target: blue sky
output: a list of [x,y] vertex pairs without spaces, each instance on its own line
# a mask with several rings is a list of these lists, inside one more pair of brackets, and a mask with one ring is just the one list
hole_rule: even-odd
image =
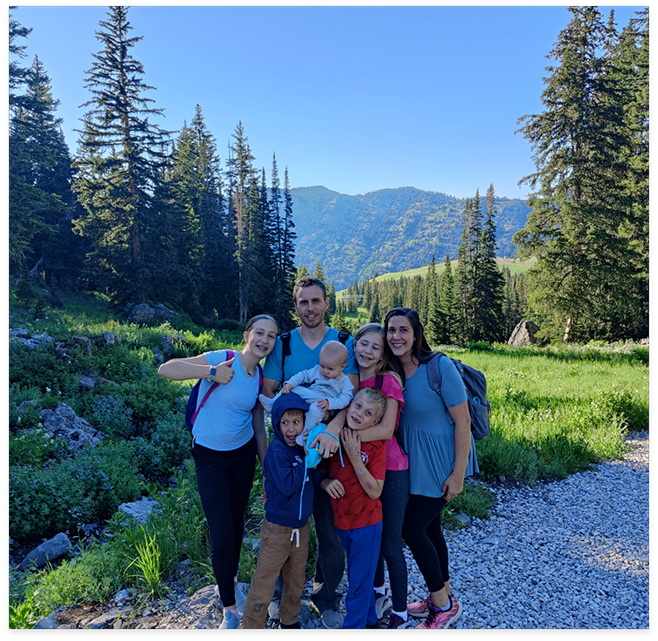
[[[406,185],[468,198],[493,183],[498,196],[525,197],[529,189],[516,186],[520,178],[534,171],[529,144],[516,132],[518,117],[542,111],[541,97],[548,53],[571,17],[565,6],[454,7],[221,7],[133,6],[128,13],[134,36],[144,36],[131,53],[145,66],[145,82],[158,90],[147,93],[167,117],[154,119],[163,129],[176,130],[191,120],[199,103],[222,160],[226,158],[228,141],[238,122],[242,122],[258,167],[265,166],[268,179],[275,151],[281,176],[287,165],[292,187],[319,185],[350,195]],[[90,94],[84,87],[84,77],[101,45],[94,35],[108,8],[104,6],[20,6],[13,17],[33,31],[27,39],[27,66],[38,55],[52,81],[53,96],[61,102],[58,111],[71,152],[76,153],[78,123]],[[639,6],[615,7],[618,27],[623,27]],[[607,20],[610,7],[600,8]]]

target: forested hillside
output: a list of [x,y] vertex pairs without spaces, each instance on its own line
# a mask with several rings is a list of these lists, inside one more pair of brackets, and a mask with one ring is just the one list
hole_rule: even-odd
[[[381,190],[363,195],[352,196],[338,193],[319,186],[290,189],[294,206],[297,241],[297,257],[300,262],[313,266],[318,261],[322,264],[325,275],[339,290],[358,278],[365,279],[377,274],[405,270],[429,264],[433,255],[442,262],[448,254],[455,259],[462,235],[463,216],[466,200],[435,192],[427,192],[411,187]],[[497,256],[513,256],[515,251],[511,236],[525,225],[530,208],[522,201],[517,199],[495,198],[497,229]]]

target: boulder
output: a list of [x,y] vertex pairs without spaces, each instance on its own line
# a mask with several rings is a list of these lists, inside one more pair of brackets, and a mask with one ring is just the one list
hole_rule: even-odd
[[32,350],[49,343],[53,341],[52,337],[44,333],[31,335],[24,329],[16,328],[18,329],[10,329],[10,337],[11,337],[23,343],[28,349]]
[[51,562],[65,555],[71,549],[71,544],[66,534],[60,533],[54,537],[46,541],[27,554],[18,568],[22,571],[32,566],[39,568],[43,567],[49,562]]
[[144,303],[135,306],[130,313],[127,319],[129,323],[149,325],[171,320],[179,315],[175,312],[167,308],[163,304],[159,304],[154,307]]
[[86,442],[93,446],[97,446],[104,435],[97,430],[85,420],[77,416],[72,408],[65,404],[60,402],[54,410],[41,410],[40,415],[40,419],[44,428],[51,437],[58,437],[65,441],[69,449],[75,451],[81,449]]
[[519,347],[524,346],[535,345],[537,341],[536,338],[536,334],[539,330],[539,327],[532,321],[521,321],[514,329],[508,341],[508,344]]
[[223,608],[220,600],[215,594],[215,585],[210,585],[199,590],[193,596],[180,600],[173,609],[166,614],[160,621],[157,627],[159,629],[218,629],[223,619]]
[[173,349],[179,345],[185,346],[189,346],[189,344],[182,335],[174,335],[172,336],[162,336],[163,349],[164,353],[170,353]]
[[152,499],[144,497],[139,501],[121,504],[118,509],[132,517],[140,524],[145,524],[152,510],[158,506],[158,502]]

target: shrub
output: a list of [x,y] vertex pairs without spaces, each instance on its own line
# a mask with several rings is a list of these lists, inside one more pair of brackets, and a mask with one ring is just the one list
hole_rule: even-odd
[[91,422],[110,439],[127,438],[134,433],[132,418],[133,410],[126,406],[125,402],[121,399],[117,399],[112,396],[99,396],[93,402],[92,408]]
[[149,479],[159,479],[170,476],[174,468],[178,468],[184,460],[191,456],[191,436],[184,423],[184,415],[177,413],[168,413],[158,420],[155,428],[149,439],[139,437],[135,442],[135,449],[139,463],[140,472]]
[[21,430],[15,435],[10,432],[9,437],[9,464],[36,467],[42,465],[45,460],[51,458],[61,458],[64,454],[66,450],[66,445],[59,439],[52,438],[44,429],[36,428],[37,429]]
[[137,474],[133,464],[134,452],[130,443],[120,443],[93,448],[85,447],[73,458],[46,464],[41,467],[17,464],[10,469],[9,502],[11,516],[10,525],[10,535],[17,540],[47,537],[89,521],[94,517],[108,518],[121,503],[135,500],[140,496]]

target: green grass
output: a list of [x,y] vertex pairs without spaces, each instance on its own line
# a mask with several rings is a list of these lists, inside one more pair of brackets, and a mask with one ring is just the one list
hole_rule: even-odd
[[489,480],[504,476],[535,483],[539,479],[563,478],[569,474],[587,469],[595,462],[624,455],[624,435],[629,430],[649,429],[647,350],[636,347],[618,350],[589,347],[555,348],[513,348],[502,344],[485,351],[448,350],[448,354],[483,372],[487,378],[488,387],[487,394],[491,404],[491,434],[476,445],[481,475]]

